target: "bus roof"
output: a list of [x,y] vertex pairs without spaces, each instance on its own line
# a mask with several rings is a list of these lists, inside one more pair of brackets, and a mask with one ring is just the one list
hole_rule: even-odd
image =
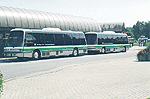
[[12,29],[11,32],[14,31],[22,31],[32,33],[30,32],[37,33],[82,33],[84,32],[78,31],[64,30],[62,31],[61,29],[57,28],[50,28],[36,29],[28,29],[18,28],[14,28],[16,29]]
[[114,34],[116,32],[112,31],[104,31],[101,33],[110,34]]
[[98,32],[87,32],[84,34],[98,34]]

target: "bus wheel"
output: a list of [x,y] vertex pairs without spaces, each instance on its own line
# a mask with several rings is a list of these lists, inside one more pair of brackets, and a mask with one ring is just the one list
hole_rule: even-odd
[[78,49],[76,47],[73,51],[72,55],[74,56],[78,56],[79,54]]
[[40,51],[36,50],[35,49],[32,55],[32,59],[36,60],[41,58],[41,56]]
[[124,48],[123,52],[126,52],[126,47],[124,45]]
[[104,46],[101,51],[101,53],[106,54],[106,48]]

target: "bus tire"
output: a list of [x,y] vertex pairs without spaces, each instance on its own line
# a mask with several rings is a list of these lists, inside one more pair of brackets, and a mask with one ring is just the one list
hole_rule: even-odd
[[36,60],[41,58],[41,54],[39,50],[34,50],[32,55],[32,59]]
[[72,55],[73,56],[78,56],[79,54],[79,52],[77,48],[74,48]]
[[123,52],[126,52],[126,46],[124,46],[124,48]]
[[106,49],[107,48],[103,47],[101,53],[106,54],[107,52],[106,53]]

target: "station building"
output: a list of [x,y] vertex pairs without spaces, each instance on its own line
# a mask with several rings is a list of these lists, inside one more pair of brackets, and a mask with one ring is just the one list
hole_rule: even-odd
[[2,54],[2,49],[4,45],[4,41],[3,38],[6,37],[10,30],[14,28],[21,28],[36,29],[40,29],[48,27],[56,28],[60,28],[62,30],[69,30],[76,31],[91,32],[89,31],[96,32],[100,32],[101,30],[99,23],[94,20],[94,19],[86,17],[75,16],[71,15],[67,15],[55,13],[41,11],[31,10],[16,8],[1,6],[0,7],[0,47],[0,57],[2,57],[1,52]]

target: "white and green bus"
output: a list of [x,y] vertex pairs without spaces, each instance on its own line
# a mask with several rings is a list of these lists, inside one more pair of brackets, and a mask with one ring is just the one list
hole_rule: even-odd
[[86,51],[86,42],[85,37],[83,32],[76,31],[63,31],[58,28],[43,28],[42,30],[32,29],[12,29],[10,32],[10,34],[8,40],[4,49],[4,53],[5,57],[11,57],[26,58],[24,57],[35,59],[39,59],[45,57],[55,56],[64,55],[71,55],[76,56],[80,54],[84,54]]
[[112,31],[105,31],[101,33],[97,32],[89,32],[85,33],[86,41],[87,41],[88,53],[98,53],[96,52],[101,53],[116,52],[126,52],[126,50],[128,50],[130,46],[130,44],[128,44],[128,39],[127,34],[121,33],[116,33]]

